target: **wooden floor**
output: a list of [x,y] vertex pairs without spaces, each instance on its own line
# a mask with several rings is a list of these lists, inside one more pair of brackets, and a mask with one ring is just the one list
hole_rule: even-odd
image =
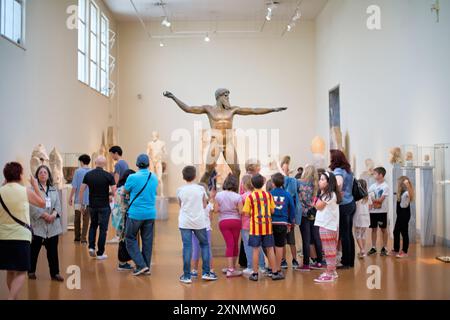
[[[181,242],[177,224],[177,207],[171,204],[169,221],[157,221],[152,271],[152,276],[134,277],[130,274],[116,271],[117,263],[116,256],[117,245],[107,245],[108,260],[102,261],[93,260],[88,256],[87,247],[73,244],[73,233],[69,232],[60,238],[60,262],[62,275],[67,278],[66,269],[71,265],[78,265],[81,270],[81,290],[69,290],[65,283],[50,282],[44,248],[39,259],[37,274],[38,280],[26,282],[21,295],[21,299],[83,299],[87,300],[108,299],[228,299],[302,299],[387,299],[391,300],[406,299],[450,299],[450,265],[437,261],[434,256],[441,254],[450,254],[450,249],[439,247],[423,248],[419,245],[412,245],[409,259],[399,260],[392,257],[371,257],[357,261],[354,270],[339,271],[339,280],[333,284],[317,284],[312,281],[320,272],[302,273],[288,269],[285,281],[274,281],[262,277],[256,284],[243,277],[228,279],[221,274],[217,282],[205,282],[197,279],[190,285],[182,284],[178,280],[182,271]],[[367,268],[372,265],[380,266],[381,273],[381,289],[368,290],[367,279],[371,276],[367,272]],[[5,278],[5,272],[0,272],[0,300],[7,297]],[[225,258],[214,258],[214,268],[218,271],[225,265]]]

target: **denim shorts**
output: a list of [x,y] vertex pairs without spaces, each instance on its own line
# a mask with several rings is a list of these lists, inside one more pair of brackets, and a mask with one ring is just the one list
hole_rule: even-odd
[[255,248],[260,247],[268,248],[269,247],[274,247],[274,239],[272,234],[268,235],[250,235],[249,238],[248,245]]

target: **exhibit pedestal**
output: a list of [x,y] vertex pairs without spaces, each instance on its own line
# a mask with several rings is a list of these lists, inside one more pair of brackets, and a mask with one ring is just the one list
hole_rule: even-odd
[[433,199],[434,186],[433,167],[426,166],[418,168],[418,181],[416,189],[417,205],[420,218],[420,238],[422,246],[433,246],[435,243],[434,228],[434,197]]
[[[412,201],[410,205],[411,214],[411,218],[409,224],[409,239],[411,243],[415,243],[417,240],[417,231],[418,227],[417,220],[417,210],[416,201]],[[408,177],[412,185],[416,187],[417,189],[416,176],[416,167],[404,167],[402,168],[403,174],[404,176]],[[395,184],[393,185],[396,191],[398,185],[398,181],[395,181]],[[395,196],[395,201],[397,201],[396,197]]]
[[70,194],[70,187],[67,186],[69,185],[65,185],[62,189],[58,191],[59,193],[61,205],[62,212],[61,215],[61,222],[63,233],[63,234],[67,232],[68,230],[68,221],[69,213],[71,208],[68,203],[68,198]]
[[156,207],[157,213],[156,220],[167,220],[169,217],[168,212],[169,202],[169,198],[167,197],[163,197],[157,196],[156,201]]

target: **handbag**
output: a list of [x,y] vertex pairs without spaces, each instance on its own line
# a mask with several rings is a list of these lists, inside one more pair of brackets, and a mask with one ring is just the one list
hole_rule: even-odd
[[[127,228],[124,228],[121,233],[120,238],[118,245],[118,260],[121,262],[126,262],[132,260],[132,259],[126,247],[125,238],[125,229]],[[146,182],[142,189],[141,189],[129,205],[126,213],[124,219],[124,225],[126,225],[126,221],[128,213],[128,212],[130,208],[134,202],[136,200],[146,187],[149,181],[152,174],[151,172],[150,172]]]
[[28,224],[20,220],[13,216],[4,202],[0,193],[0,202],[3,208],[15,222],[24,227],[30,231],[32,235],[34,234],[31,225]]
[[317,210],[315,207],[310,207],[312,208],[308,209],[307,214],[307,219],[311,221],[314,221],[316,216]]
[[352,194],[354,199],[356,202],[368,196],[368,194],[367,192],[362,186],[357,179],[353,178]]

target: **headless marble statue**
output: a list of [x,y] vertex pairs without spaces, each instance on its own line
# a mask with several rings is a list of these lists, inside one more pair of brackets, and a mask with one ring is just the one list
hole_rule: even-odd
[[206,114],[209,120],[213,135],[217,137],[219,152],[214,152],[212,145],[208,154],[205,173],[201,179],[202,183],[207,184],[221,153],[224,157],[233,174],[239,179],[240,177],[240,167],[238,161],[236,148],[233,141],[233,119],[235,115],[262,115],[274,112],[280,112],[288,108],[252,108],[232,106],[229,101],[230,90],[226,89],[219,89],[215,91],[216,106],[205,105],[201,106],[189,106],[177,98],[170,92],[163,92],[164,96],[171,99],[186,113],[199,114]]
[[30,161],[30,165],[31,175],[35,175],[36,171],[39,166],[44,165],[49,166],[49,157],[45,147],[43,144],[39,144],[33,149]]
[[63,160],[61,155],[55,147],[51,152],[49,156],[49,159],[50,169],[52,173],[54,185],[58,190],[62,189],[64,185],[63,164]]
[[152,141],[149,142],[147,148],[147,153],[149,156],[151,162],[151,166],[150,170],[156,174],[158,178],[158,184],[160,188],[160,196],[164,197],[163,186],[163,181],[162,177],[163,173],[163,160],[167,153],[166,151],[165,142],[159,139],[159,135],[155,130],[152,134]]

